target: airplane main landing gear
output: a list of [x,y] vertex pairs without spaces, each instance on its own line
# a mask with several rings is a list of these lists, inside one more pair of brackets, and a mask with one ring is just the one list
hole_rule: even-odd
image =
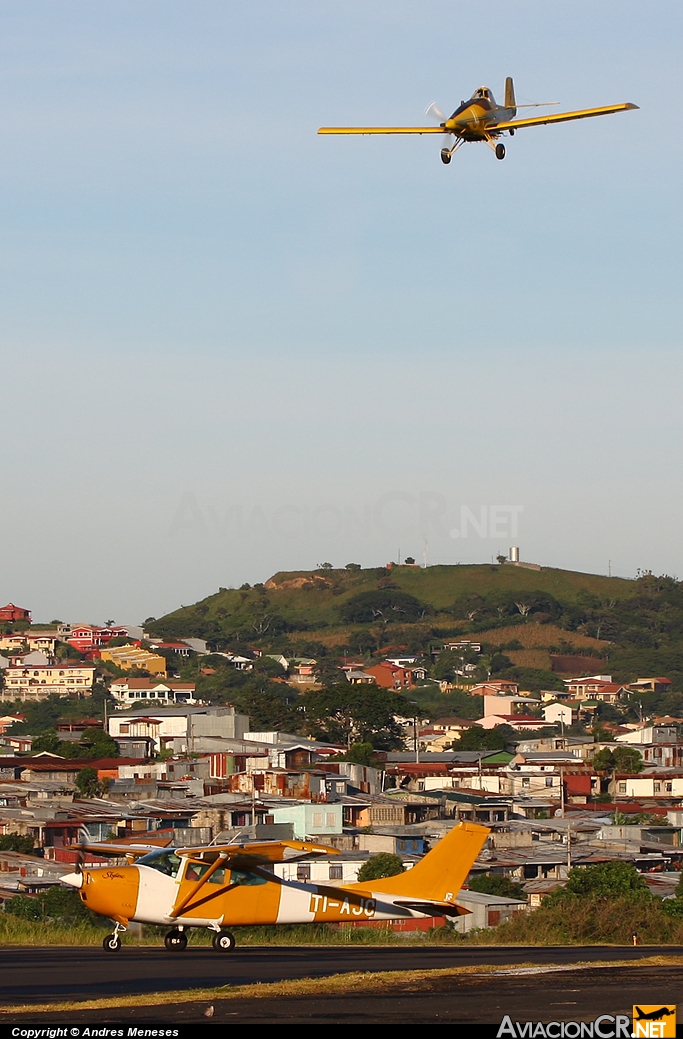
[[213,948],[217,951],[224,952],[229,952],[235,949],[236,941],[234,935],[229,931],[225,929],[222,929],[214,934],[212,941]]
[[505,158],[506,151],[505,147],[502,143],[498,143],[495,148],[495,154],[497,159],[502,160]]
[[450,164],[452,156],[450,150],[447,148],[442,148],[441,153],[441,161],[445,164]]
[[184,951],[187,946],[188,941],[187,936],[184,932],[178,929],[173,929],[167,933],[164,939],[165,948],[171,951]]

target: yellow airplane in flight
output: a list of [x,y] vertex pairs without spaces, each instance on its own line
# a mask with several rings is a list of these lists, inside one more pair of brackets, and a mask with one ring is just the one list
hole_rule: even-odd
[[456,150],[465,142],[482,141],[491,147],[499,160],[504,159],[506,152],[505,145],[498,139],[506,133],[513,137],[516,130],[525,127],[549,124],[637,109],[638,105],[627,103],[528,118],[515,119],[518,107],[543,107],[543,105],[516,105],[513,80],[508,76],[505,86],[505,101],[503,106],[497,104],[491,90],[486,87],[477,88],[468,101],[463,101],[448,119],[433,102],[424,113],[440,119],[440,126],[431,127],[321,127],[317,134],[448,134],[454,141],[441,149],[442,163],[448,164]]
[[112,919],[116,927],[103,941],[104,950],[115,951],[121,947],[120,931],[125,931],[131,921],[172,927],[164,938],[167,950],[184,950],[189,928],[206,928],[214,932],[213,948],[226,953],[236,946],[230,926],[292,923],[345,922],[463,915],[467,912],[454,901],[489,833],[488,828],[467,822],[456,825],[425,857],[406,873],[380,880],[336,886],[281,879],[272,872],[274,862],[302,860],[316,854],[339,854],[329,847],[303,841],[276,841],[176,849],[112,843],[88,844],[83,850],[126,858],[129,864],[85,868],[62,877],[62,882],[77,889],[84,904],[95,913]]

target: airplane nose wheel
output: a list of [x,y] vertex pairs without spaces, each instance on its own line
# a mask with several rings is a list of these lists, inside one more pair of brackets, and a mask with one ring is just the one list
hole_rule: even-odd
[[505,158],[506,150],[503,144],[500,143],[496,145],[495,152],[497,159],[502,160]]
[[188,939],[185,933],[177,929],[173,929],[167,933],[164,939],[165,948],[171,951],[183,951],[187,946]]
[[452,158],[450,150],[447,148],[443,148],[441,151],[441,161],[445,164],[449,164]]
[[121,947],[122,944],[120,939],[116,933],[112,933],[107,935],[104,939],[102,945],[104,950],[109,952],[118,951]]
[[216,951],[227,952],[234,950],[236,943],[234,935],[227,930],[222,929],[215,933],[212,940],[213,947]]

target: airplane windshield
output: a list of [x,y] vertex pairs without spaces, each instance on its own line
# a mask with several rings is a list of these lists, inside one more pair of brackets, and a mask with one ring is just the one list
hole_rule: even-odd
[[157,870],[165,875],[175,878],[181,864],[181,859],[171,851],[165,850],[161,850],[152,852],[138,859],[138,864],[147,866]]

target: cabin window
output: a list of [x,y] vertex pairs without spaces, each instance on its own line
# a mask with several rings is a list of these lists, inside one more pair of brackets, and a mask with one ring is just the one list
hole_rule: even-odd
[[[200,863],[190,862],[185,875],[185,879],[192,881],[199,881],[206,873],[212,863]],[[225,867],[218,867],[212,874],[207,883],[217,884],[221,885],[225,883]]]
[[268,879],[250,871],[232,870],[230,874],[230,880],[231,884],[243,886],[256,886],[268,883]]
[[173,878],[177,875],[181,862],[180,857],[169,851],[164,850],[152,852],[142,857],[138,861],[138,865],[145,865]]

